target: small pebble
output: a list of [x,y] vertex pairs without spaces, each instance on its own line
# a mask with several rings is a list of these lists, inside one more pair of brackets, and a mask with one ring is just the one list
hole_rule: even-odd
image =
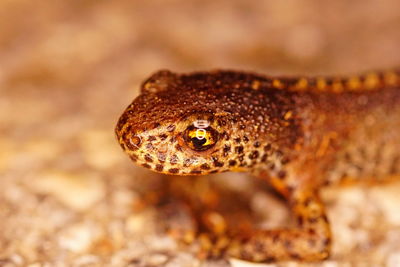
[[387,267],[399,267],[400,265],[400,253],[393,253],[392,255],[391,253],[387,259]]
[[79,224],[70,227],[66,229],[60,234],[59,239],[59,245],[64,248],[72,252],[77,253],[81,253],[87,251],[91,246],[96,238],[95,233],[93,226],[85,224]]
[[32,186],[40,193],[50,194],[65,205],[75,210],[87,210],[104,197],[105,189],[103,182],[100,178],[88,173],[76,174],[58,171],[47,171],[39,176]]
[[165,264],[168,259],[168,256],[164,254],[154,254],[150,256],[149,257],[147,261],[147,265],[148,264],[156,266],[161,266],[161,264]]
[[244,261],[237,259],[230,259],[229,261],[232,267],[277,267],[277,265],[275,264],[256,263],[248,262],[249,261]]

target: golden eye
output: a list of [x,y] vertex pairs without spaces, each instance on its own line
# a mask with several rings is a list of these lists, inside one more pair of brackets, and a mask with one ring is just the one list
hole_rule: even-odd
[[190,148],[197,151],[204,151],[214,146],[217,141],[218,137],[218,133],[214,129],[210,127],[204,128],[198,128],[192,125],[187,128],[184,133],[184,139]]

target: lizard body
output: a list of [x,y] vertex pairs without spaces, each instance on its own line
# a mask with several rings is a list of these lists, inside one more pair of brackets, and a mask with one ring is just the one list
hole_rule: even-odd
[[229,71],[202,72],[187,74],[177,74],[167,71],[159,71],[143,83],[141,93],[128,107],[118,121],[116,132],[120,145],[137,164],[157,172],[176,175],[201,175],[219,172],[234,171],[248,172],[267,181],[286,198],[297,221],[297,228],[270,230],[259,230],[231,235],[221,251],[226,255],[259,262],[294,259],[308,261],[321,260],[328,257],[331,244],[330,226],[318,194],[320,188],[349,180],[370,179],[383,181],[400,175],[400,74],[394,71],[368,74],[345,78],[287,78],[269,77],[250,73]]

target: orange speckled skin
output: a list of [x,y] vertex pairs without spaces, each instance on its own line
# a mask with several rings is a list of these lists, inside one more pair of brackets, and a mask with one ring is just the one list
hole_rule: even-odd
[[[143,83],[141,93],[125,111],[118,121],[116,132],[120,145],[136,163],[157,172],[179,175],[198,175],[229,171],[244,171],[264,179],[286,198],[297,221],[297,228],[270,230],[254,230],[244,233],[226,234],[218,246],[221,256],[230,256],[257,262],[268,262],[280,260],[299,260],[310,261],[323,260],[329,256],[331,241],[330,227],[318,194],[319,189],[324,186],[338,183],[344,180],[367,179],[382,180],[400,175],[400,74],[393,71],[343,78],[276,78],[241,72],[223,71],[196,73],[180,75],[161,70]],[[192,128],[208,133],[206,138],[196,136],[193,140]],[[207,121],[206,128],[197,127],[197,121]]]

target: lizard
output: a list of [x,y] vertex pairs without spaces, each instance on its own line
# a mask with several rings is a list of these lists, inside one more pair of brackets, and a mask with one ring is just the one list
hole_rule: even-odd
[[280,229],[258,229],[230,234],[220,246],[221,256],[232,257],[255,262],[272,262],[285,260],[320,261],[329,258],[332,242],[331,228],[320,195],[321,188],[341,184],[348,181],[385,181],[398,178],[400,173],[400,72],[396,70],[377,72],[367,72],[352,76],[276,77],[239,71],[220,70],[179,74],[166,70],[160,70],[143,82],[140,95],[128,106],[119,119],[115,131],[119,144],[135,163],[155,172],[172,175],[204,175],[222,172],[246,172],[267,182],[287,201],[297,226]]

